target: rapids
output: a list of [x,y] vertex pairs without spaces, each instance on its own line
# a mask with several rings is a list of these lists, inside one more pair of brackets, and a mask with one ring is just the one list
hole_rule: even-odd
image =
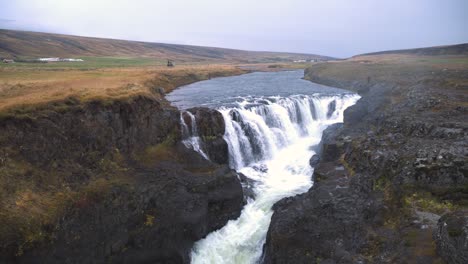
[[[359,99],[358,95],[334,88],[314,84],[297,78],[302,73],[294,72],[264,73],[254,73],[258,78],[253,78],[242,76],[222,78],[221,82],[228,82],[228,88],[233,82],[243,86],[238,89],[242,91],[246,85],[250,87],[269,86],[268,92],[263,91],[264,95],[260,95],[252,88],[249,95],[236,95],[234,91],[222,92],[226,85],[221,87],[220,97],[214,94],[202,103],[198,102],[198,98],[193,99],[197,104],[215,108],[222,113],[226,126],[224,138],[228,144],[229,152],[229,165],[238,172],[246,176],[251,184],[246,184],[243,188],[252,188],[253,196],[249,198],[239,218],[228,222],[224,227],[211,233],[205,238],[195,243],[191,255],[191,263],[257,263],[261,261],[262,249],[273,212],[272,207],[275,203],[283,198],[306,192],[312,185],[313,168],[309,165],[309,160],[315,153],[324,129],[331,124],[343,121],[343,111]],[[181,117],[185,145],[197,151],[204,157],[208,158],[203,150],[203,144],[198,136],[195,125],[190,128]],[[191,101],[187,99],[190,95],[190,88],[187,95],[173,101],[180,108],[190,106]],[[192,118],[191,123],[196,125],[193,115],[186,111]],[[203,87],[202,81],[196,88]],[[207,89],[208,94],[214,90]]]

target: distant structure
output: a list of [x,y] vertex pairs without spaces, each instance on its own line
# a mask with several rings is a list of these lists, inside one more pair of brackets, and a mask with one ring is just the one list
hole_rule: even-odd
[[167,67],[174,67],[174,64],[172,60],[167,60]]
[[45,62],[82,62],[85,60],[81,59],[68,58],[50,57],[52,58],[39,58],[38,61]]
[[2,62],[5,63],[13,63],[16,62],[12,59],[3,59]]
[[314,62],[318,62],[325,61],[325,59],[319,58],[314,58],[312,59],[303,59],[295,60],[292,62],[297,63],[302,63],[309,62],[313,63]]

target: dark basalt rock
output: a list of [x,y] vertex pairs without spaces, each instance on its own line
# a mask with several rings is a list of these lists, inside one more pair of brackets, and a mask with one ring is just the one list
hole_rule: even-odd
[[320,155],[321,160],[325,161],[336,160],[339,156],[341,154],[340,150],[344,145],[337,139],[337,135],[342,128],[344,124],[333,124],[325,129],[323,133],[322,139],[318,147],[317,151]]
[[255,194],[254,189],[256,182],[248,177],[241,173],[237,173],[238,176],[242,185],[244,194],[244,201],[246,204],[249,199],[253,199],[255,198]]
[[223,138],[225,130],[225,126],[224,119],[221,113],[213,109],[205,108],[200,108],[199,107],[188,109],[193,115],[194,114],[197,125],[198,132],[204,144],[204,148],[207,154],[212,161],[221,164],[227,164],[229,159],[228,154],[228,148],[227,144]]
[[[180,114],[176,109],[163,105],[160,100],[144,97],[104,104],[100,102],[77,104],[59,112],[47,110],[31,114],[31,117],[1,119],[0,124],[1,135],[0,140],[0,170],[7,168],[6,164],[14,159],[27,164],[29,171],[23,177],[34,183],[36,188],[47,194],[48,188],[71,190],[80,195],[61,212],[56,221],[45,226],[33,226],[48,238],[36,241],[24,247],[25,241],[18,240],[0,239],[0,263],[189,263],[189,254],[193,243],[213,231],[222,227],[230,220],[238,217],[244,203],[242,188],[237,175],[226,166],[227,148],[222,138],[224,127],[222,116],[214,110],[198,108],[195,112],[202,137],[206,139],[210,155],[218,164],[205,160],[197,153],[180,143]],[[107,183],[90,194],[82,191],[91,181]],[[44,182],[42,171],[53,172],[59,184],[53,187],[54,182]],[[10,226],[15,235],[21,232],[16,226]],[[111,170],[112,166],[120,168],[115,171]]]
[[311,167],[315,167],[320,161],[320,156],[316,154],[315,154],[310,158],[309,163]]
[[169,134],[176,140],[180,139],[179,123],[177,110],[163,107],[159,101],[141,96],[132,99],[128,102],[116,102],[106,105],[98,101],[82,105],[71,106],[65,111],[60,112],[47,110],[35,113],[30,117],[1,120],[0,129],[5,137],[2,142],[3,146],[9,145],[18,147],[21,156],[32,162],[46,165],[52,162],[65,159],[79,161],[84,166],[89,165],[96,160],[92,157],[86,156],[85,152],[95,152],[103,157],[107,153],[113,152],[116,148],[123,153],[130,153],[143,149],[149,145],[153,145],[163,142]]
[[189,256],[193,243],[207,235],[208,233],[224,226],[228,220],[237,218],[243,204],[241,187],[235,174],[227,168],[214,172],[211,176],[191,174],[178,168],[178,164],[168,164],[163,167],[153,171],[139,172],[134,175],[139,184],[132,186],[114,188],[108,196],[81,204],[66,215],[60,223],[54,241],[51,245],[26,252],[22,257],[17,259],[17,263],[37,263],[38,258],[44,263],[189,263]]
[[253,165],[252,168],[257,171],[263,173],[269,172],[268,171],[268,167],[264,164],[256,164],[258,165]]
[[456,212],[447,214],[441,217],[439,220],[437,228],[434,233],[438,254],[448,263],[454,263],[459,264],[468,263],[468,211],[456,211]]
[[327,113],[327,118],[330,118],[332,114],[333,114],[336,109],[336,100],[333,100],[333,101],[329,103]]

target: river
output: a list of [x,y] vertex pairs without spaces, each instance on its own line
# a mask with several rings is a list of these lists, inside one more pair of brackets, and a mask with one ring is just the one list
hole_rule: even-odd
[[[274,72],[258,72],[232,77],[224,77],[195,83],[178,89],[167,95],[167,99],[180,109],[185,110],[193,107],[202,106],[216,109],[223,115],[226,128],[224,138],[228,144],[229,152],[229,166],[249,179],[244,185],[245,190],[249,189],[251,194],[238,219],[229,221],[224,227],[211,233],[205,238],[195,243],[191,255],[191,262],[195,264],[202,263],[257,263],[261,261],[263,247],[273,211],[272,205],[283,198],[306,192],[313,184],[312,179],[313,169],[308,161],[314,154],[324,129],[331,124],[343,121],[343,113],[346,108],[352,105],[359,99],[358,95],[339,89],[325,86],[302,80],[303,70]],[[186,146],[193,148],[206,158],[203,148],[203,144],[197,134],[195,126],[189,129],[181,117],[184,133]]]

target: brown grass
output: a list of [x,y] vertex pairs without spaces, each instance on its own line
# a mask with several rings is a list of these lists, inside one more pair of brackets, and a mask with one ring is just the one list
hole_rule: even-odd
[[[358,56],[342,61],[334,61],[312,65],[306,72],[313,72],[314,78],[331,79],[351,83],[354,81],[373,84],[380,83],[387,83],[403,85],[430,80],[435,80],[442,84],[440,88],[449,89],[462,89],[466,87],[468,70],[468,56],[424,56],[392,54],[386,55],[374,55]],[[311,78],[312,75],[308,74],[305,78]],[[398,98],[393,99],[398,100]]]
[[167,93],[179,86],[193,82],[220,76],[237,75],[247,72],[234,66],[226,65],[195,65],[193,66],[180,66],[172,68],[163,67],[143,68],[126,68],[102,69],[86,71],[76,70],[63,70],[55,71],[15,68],[0,68],[0,111],[16,108],[62,100],[69,97],[73,97],[81,101],[86,101],[94,99],[115,99],[128,97],[141,94],[151,94],[151,87],[163,87]]
[[46,171],[30,163],[16,159],[8,159],[6,165],[1,167],[0,174],[0,250],[11,246],[17,255],[21,255],[25,249],[32,247],[36,244],[51,241],[57,222],[68,208],[82,208],[91,206],[107,195],[112,186],[122,186],[132,182],[132,177],[129,177],[124,164],[120,155],[114,154],[113,158],[106,158],[101,160],[98,165],[103,172],[80,184],[71,184],[66,181],[67,172],[59,172],[52,169]]

